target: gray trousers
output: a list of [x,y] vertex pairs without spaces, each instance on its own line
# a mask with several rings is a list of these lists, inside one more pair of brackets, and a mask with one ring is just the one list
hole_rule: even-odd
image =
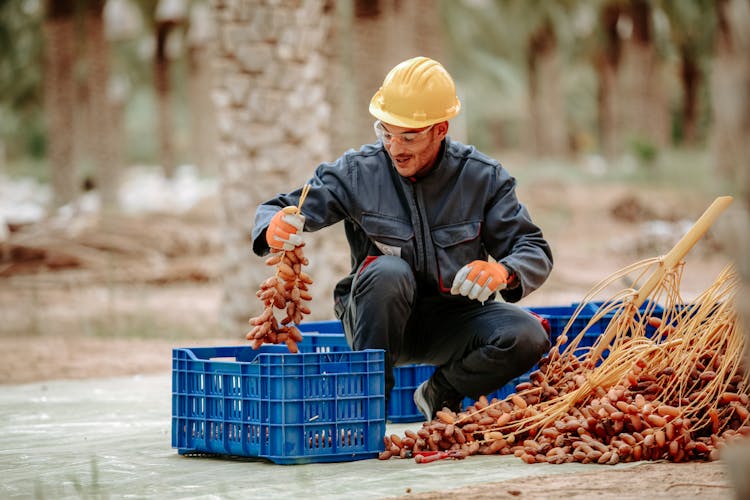
[[354,279],[350,295],[337,313],[342,322],[349,345],[355,350],[372,348],[386,350],[386,395],[390,394],[394,381],[392,370],[394,366],[421,363],[436,365],[444,378],[458,394],[475,399],[499,389],[510,380],[526,372],[548,352],[550,345],[549,338],[538,318],[517,306],[505,303],[490,301],[484,304],[461,296],[418,296],[416,280],[410,267],[400,257],[380,256],[368,264]]

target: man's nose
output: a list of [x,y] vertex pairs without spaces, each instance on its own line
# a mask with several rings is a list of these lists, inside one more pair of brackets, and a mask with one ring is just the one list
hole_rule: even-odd
[[390,149],[392,155],[396,155],[400,153],[401,152],[406,151],[406,149],[402,143],[400,138],[396,138],[394,137],[390,144],[389,150]]

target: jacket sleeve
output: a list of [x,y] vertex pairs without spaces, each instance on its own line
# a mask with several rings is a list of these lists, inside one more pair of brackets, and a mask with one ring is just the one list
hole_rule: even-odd
[[519,286],[501,291],[502,297],[508,302],[516,302],[541,286],[552,271],[553,260],[551,250],[539,227],[534,224],[525,206],[517,199],[515,191],[516,181],[500,167],[498,177],[498,188],[495,196],[490,202],[486,213],[483,234],[484,245],[493,258],[515,271]]
[[[305,217],[304,231],[315,231],[331,225],[347,217],[351,190],[349,186],[350,168],[345,155],[332,163],[325,163],[318,166],[312,178],[307,182],[311,187],[303,204],[301,212]],[[268,226],[275,213],[287,206],[297,206],[303,188],[299,188],[289,193],[280,194],[260,204],[257,209],[251,234],[253,252],[259,256],[266,255],[270,250],[265,237]]]

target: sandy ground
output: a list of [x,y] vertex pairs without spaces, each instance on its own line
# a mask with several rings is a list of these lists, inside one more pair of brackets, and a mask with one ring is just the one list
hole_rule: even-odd
[[660,462],[642,464],[626,469],[531,477],[445,491],[404,495],[399,499],[436,500],[451,497],[479,499],[516,498],[542,500],[573,499],[673,499],[677,498],[714,500],[735,498],[724,463],[695,463],[677,464]]
[[[218,317],[222,290],[218,277],[165,284],[135,283],[129,286],[72,279],[60,280],[51,275],[0,278],[0,384],[15,384],[58,379],[78,379],[169,372],[172,347],[242,344],[242,335],[225,335],[218,328]],[[656,256],[668,251],[682,233],[675,229],[681,218],[697,218],[712,200],[706,197],[685,198],[678,193],[634,193],[619,186],[596,190],[541,181],[525,194],[533,200],[529,207],[554,248],[556,269],[544,287],[523,301],[524,305],[558,305],[580,300],[594,284],[616,270],[643,258]],[[434,499],[457,495],[473,498],[698,498],[719,499],[734,498],[724,462],[679,464],[649,463],[625,469],[550,476],[484,485],[480,477],[475,487],[463,487],[458,491],[415,494],[405,490],[405,498]],[[684,296],[691,299],[707,286],[729,260],[714,237],[704,240],[689,256],[682,280]],[[655,233],[643,225],[649,217],[669,220],[671,231]],[[219,252],[202,257],[210,269],[218,269]],[[614,215],[618,207],[625,212]]]

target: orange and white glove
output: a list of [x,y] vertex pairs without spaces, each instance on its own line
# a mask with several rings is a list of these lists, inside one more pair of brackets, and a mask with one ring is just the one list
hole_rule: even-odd
[[304,226],[305,217],[297,213],[297,207],[286,207],[277,213],[271,218],[266,234],[266,241],[271,248],[279,250],[293,250],[296,246],[300,246],[303,242],[301,233]]
[[468,298],[478,300],[483,303],[494,293],[505,288],[509,277],[509,272],[502,264],[479,260],[475,260],[461,268],[456,275],[451,288],[451,294],[467,296]]

